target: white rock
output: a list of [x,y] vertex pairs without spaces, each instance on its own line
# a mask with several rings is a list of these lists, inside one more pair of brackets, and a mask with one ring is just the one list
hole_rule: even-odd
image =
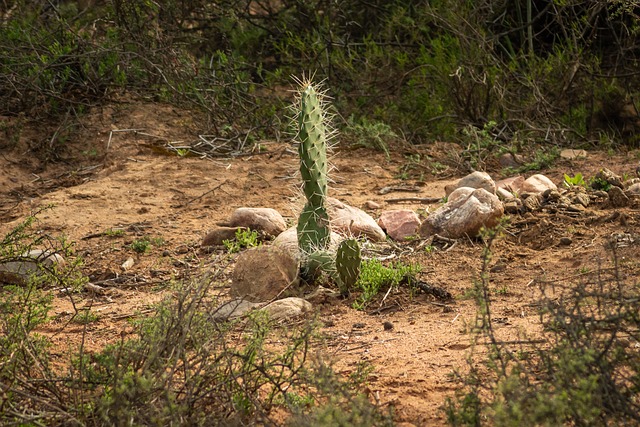
[[465,236],[476,237],[483,226],[492,227],[496,225],[504,212],[503,206],[497,196],[483,189],[476,189],[463,187],[457,189],[449,195],[448,202],[428,217],[421,226],[419,234],[423,237],[428,237],[435,234],[451,238],[459,238]]
[[334,198],[327,197],[327,211],[329,215],[332,230],[343,235],[356,237],[365,236],[369,239],[375,242],[385,241],[386,234],[371,216],[362,210],[348,205]]
[[525,180],[521,187],[522,192],[535,193],[542,193],[547,190],[557,190],[557,186],[548,178],[541,174],[537,174],[530,177]]
[[56,252],[49,250],[34,249],[22,255],[19,260],[0,263],[0,282],[4,282],[18,285],[22,285],[26,283],[32,275],[41,275],[44,273],[43,269],[49,269],[55,266],[63,266],[65,262],[64,258]]
[[286,222],[280,213],[274,209],[270,208],[253,208],[243,207],[235,210],[232,215],[229,222],[229,227],[245,227],[254,230],[258,230],[272,236],[276,236],[283,232],[286,228]]
[[459,188],[465,187],[470,188],[482,188],[491,193],[494,194],[496,193],[496,185],[493,179],[486,172],[476,171],[459,180],[455,185],[445,187],[445,191],[448,197],[453,191]]
[[261,309],[269,314],[270,319],[275,320],[283,320],[297,317],[306,313],[311,312],[312,308],[312,304],[308,301],[304,299],[295,297],[289,297],[284,299],[276,300]]

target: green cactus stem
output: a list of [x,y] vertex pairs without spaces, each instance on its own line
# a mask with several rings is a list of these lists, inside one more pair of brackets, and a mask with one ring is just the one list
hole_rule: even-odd
[[327,249],[330,239],[330,230],[328,216],[324,206],[327,194],[327,131],[325,122],[326,116],[320,96],[310,82],[304,82],[300,95],[300,110],[298,115],[300,170],[303,182],[303,189],[307,202],[299,218],[297,230],[299,246],[303,253],[310,253],[314,251]]
[[336,261],[335,261],[340,291],[344,295],[348,295],[350,290],[354,288],[358,279],[360,273],[361,259],[360,247],[357,240],[353,239],[348,239],[341,242],[336,253]]

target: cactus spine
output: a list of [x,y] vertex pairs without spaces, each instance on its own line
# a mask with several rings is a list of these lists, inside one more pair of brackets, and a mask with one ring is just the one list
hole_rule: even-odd
[[327,190],[327,131],[325,123],[326,114],[323,108],[321,97],[310,82],[303,82],[301,91],[300,108],[298,117],[300,168],[303,184],[303,191],[307,201],[300,215],[297,228],[298,241],[301,251],[306,254],[326,249],[330,240],[330,233],[329,220],[325,205]]

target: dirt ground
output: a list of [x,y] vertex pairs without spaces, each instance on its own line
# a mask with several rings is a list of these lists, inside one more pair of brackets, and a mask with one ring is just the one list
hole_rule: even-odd
[[[33,126],[24,128],[19,144],[2,144],[0,154],[0,232],[2,236],[33,210],[49,204],[54,206],[41,214],[37,228],[52,235],[66,235],[85,262],[83,270],[90,280],[107,288],[106,295],[82,294],[77,302],[81,307],[90,305],[100,318],[88,326],[87,350],[96,350],[132,331],[126,320],[138,313],[144,313],[163,296],[163,283],[207,265],[212,255],[200,251],[200,241],[217,223],[225,221],[238,206],[276,208],[293,224],[300,206],[296,151],[289,142],[261,141],[254,155],[214,158],[180,157],[162,147],[168,143],[197,140],[198,121],[187,112],[163,105],[124,104],[102,108],[86,117],[76,139],[67,141],[62,159],[45,164],[24,147],[43,138]],[[404,262],[421,265],[420,279],[452,292],[455,301],[442,303],[425,294],[409,298],[406,292],[392,293],[366,313],[353,310],[347,301],[316,305],[328,339],[326,351],[333,357],[340,373],[349,374],[364,360],[375,368],[368,382],[370,396],[384,406],[393,405],[396,421],[418,426],[445,424],[441,406],[457,387],[451,372],[466,367],[476,310],[474,301],[466,296],[481,265],[482,241],[460,240],[452,247],[440,247],[427,252],[418,240],[388,248],[387,253]],[[512,216],[506,235],[494,246],[491,277],[494,324],[501,338],[514,341],[524,334],[535,334],[540,322],[535,305],[538,280],[564,280],[609,263],[604,245],[613,235],[637,236],[640,213],[636,205],[615,210],[606,203],[594,203],[582,213],[548,212]],[[459,146],[439,142],[425,147],[392,147],[391,157],[368,149],[348,149],[338,144],[334,154],[330,195],[356,207],[363,207],[366,201],[379,202],[381,209],[368,212],[375,218],[385,209],[405,208],[423,212],[436,209],[438,204],[388,202],[399,197],[444,197],[444,188],[465,174],[454,167]],[[604,166],[616,173],[635,176],[640,151],[609,153],[590,149],[586,158],[556,161],[552,169],[540,171],[560,185],[564,173],[592,176]],[[60,332],[59,327],[73,313],[67,296],[58,294],[49,331],[60,353],[81,334],[84,327],[72,324]],[[140,256],[128,247],[134,240],[144,237],[152,239],[152,250]],[[636,266],[637,251],[630,247],[621,258]],[[381,194],[381,188],[401,185],[408,190]],[[120,266],[131,256],[136,263],[125,272]],[[124,230],[123,235],[109,235],[106,230]],[[386,331],[382,323],[391,321],[393,328]],[[496,178],[502,178],[498,169],[489,171]]]

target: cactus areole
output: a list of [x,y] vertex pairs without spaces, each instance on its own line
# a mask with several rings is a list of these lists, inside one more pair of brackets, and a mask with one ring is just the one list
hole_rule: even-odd
[[325,206],[325,202],[327,194],[327,129],[324,121],[326,117],[321,98],[311,83],[306,82],[302,85],[298,118],[298,129],[300,164],[300,170],[303,182],[303,191],[307,201],[300,215],[297,228],[299,246],[302,252],[307,254],[327,248],[330,238],[329,218]]

